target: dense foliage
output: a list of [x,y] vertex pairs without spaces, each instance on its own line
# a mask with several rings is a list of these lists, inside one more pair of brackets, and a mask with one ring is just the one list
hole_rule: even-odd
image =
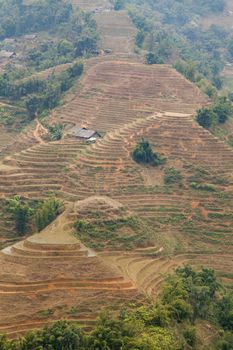
[[46,227],[48,225],[62,212],[63,208],[63,202],[54,197],[52,197],[40,203],[36,211],[35,212],[35,219],[37,230],[40,231]]
[[[74,10],[70,2],[62,0],[46,0],[29,3],[31,4],[26,4],[21,0],[0,0],[1,18],[2,18],[0,26],[0,39],[3,39],[7,37],[14,37],[30,33],[45,31],[52,33],[61,38],[66,39],[56,44],[57,55],[65,56],[72,53],[73,56],[76,57],[96,48],[97,43],[96,26],[90,14]],[[48,44],[44,44],[41,50],[32,50],[30,59],[34,58],[38,60],[38,54],[41,58],[46,51],[50,51],[50,58],[48,57],[51,61],[51,53],[50,49],[52,45],[51,40]]]
[[209,128],[219,123],[224,123],[226,122],[228,118],[233,116],[233,107],[231,102],[225,97],[221,97],[217,99],[217,100],[213,105],[209,107],[201,108],[197,113],[196,119],[199,124],[205,128]]
[[52,109],[57,106],[63,93],[70,89],[76,78],[82,74],[83,70],[83,62],[77,61],[60,74],[51,74],[48,78],[32,77],[21,79],[17,79],[20,75],[19,71],[10,66],[5,72],[0,75],[0,96],[10,99],[11,101],[18,102],[21,106],[25,106],[26,108],[29,119],[33,119],[41,114],[43,111]]
[[20,196],[16,195],[8,201],[8,205],[7,209],[12,215],[15,222],[15,226],[16,232],[20,235],[24,235],[26,232],[29,223],[29,219],[31,216],[33,212],[32,208],[28,205],[28,203],[23,200],[22,200]]
[[[118,318],[113,319],[106,313],[102,314],[93,330],[89,333],[85,332],[73,324],[66,321],[60,321],[41,330],[29,333],[18,341],[7,341],[4,337],[0,337],[0,350],[7,350],[87,350],[166,350],[197,349],[228,350],[232,349],[233,311],[233,301],[232,294],[226,293],[218,282],[214,272],[206,267],[198,272],[189,266],[185,266],[176,270],[175,274],[167,278],[162,294],[156,303],[151,301],[141,306],[132,305],[122,310]],[[212,335],[209,339],[209,346],[203,344],[197,332],[198,325],[207,322]]]
[[165,158],[160,155],[153,152],[152,148],[149,142],[143,138],[142,138],[136,147],[132,154],[133,158],[136,162],[150,165],[155,166],[157,166],[163,164],[165,160]]
[[52,196],[47,199],[43,201],[32,201],[30,202],[18,195],[16,195],[8,200],[7,207],[7,211],[11,214],[15,224],[16,234],[23,235],[28,232],[29,226],[33,229],[40,231],[53,221],[63,210],[63,202],[56,198],[57,197]]

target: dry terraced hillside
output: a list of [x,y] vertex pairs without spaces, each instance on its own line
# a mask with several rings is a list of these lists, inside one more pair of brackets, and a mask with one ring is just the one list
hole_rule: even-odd
[[[102,307],[111,307],[112,311],[119,309],[126,301],[136,301],[140,296],[132,282],[128,279],[124,278],[118,269],[108,264],[92,250],[84,246],[73,234],[73,222],[77,216],[78,210],[85,205],[88,212],[87,204],[77,203],[67,207],[66,211],[54,222],[43,231],[9,247],[5,248],[0,254],[1,271],[0,276],[0,315],[0,332],[5,332],[12,337],[62,318],[66,318],[79,323],[86,328],[90,328]],[[111,215],[118,210],[118,203],[102,199],[102,207]],[[87,203],[98,205],[98,199],[94,198]],[[9,314],[9,304],[15,311]]]
[[[51,191],[66,201],[67,209],[56,221],[43,231],[5,248],[0,255],[1,270],[0,277],[0,332],[6,332],[12,337],[64,317],[90,327],[93,323],[101,307],[112,305],[114,310],[126,302],[141,299],[140,291],[154,297],[158,295],[164,276],[182,263],[189,263],[199,267],[205,265],[215,268],[218,274],[228,286],[232,283],[232,246],[233,202],[232,194],[233,152],[220,141],[198,125],[194,119],[195,110],[209,102],[199,90],[168,65],[147,66],[132,53],[134,29],[126,13],[109,11],[109,2],[74,1],[81,7],[91,9],[102,6],[101,10],[96,11],[96,17],[102,37],[102,46],[113,50],[115,54],[87,60],[84,75],[71,99],[51,115],[50,122],[64,122],[67,131],[72,125],[85,126],[100,131],[104,136],[91,146],[82,141],[69,138],[66,132],[62,141],[48,142],[43,140],[43,128],[39,122],[32,124],[21,139],[4,149],[0,165],[0,186],[1,206],[5,199],[14,194],[20,194],[27,198],[46,198]],[[152,232],[150,242],[143,238],[131,249],[126,243],[134,238],[134,232],[123,226],[117,232],[118,238],[126,241],[125,249],[120,249],[106,241],[103,248],[91,249],[74,236],[73,225],[76,219],[86,220],[98,227],[98,219],[116,222],[129,215],[140,222],[145,231]],[[154,150],[166,156],[166,164],[158,168],[140,166],[132,160],[131,153],[142,135],[150,141]],[[182,184],[164,184],[164,168],[175,167],[183,176]],[[7,218],[3,216],[0,220],[2,243],[11,238],[11,227],[7,223]],[[191,182],[210,183],[215,187],[213,191],[194,189]],[[14,306],[15,314],[9,314],[9,305]],[[2,142],[3,148],[8,144]]]

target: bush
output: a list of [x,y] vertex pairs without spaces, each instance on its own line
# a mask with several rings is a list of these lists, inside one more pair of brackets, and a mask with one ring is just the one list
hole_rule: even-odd
[[214,105],[208,108],[203,108],[198,111],[196,119],[199,124],[205,128],[209,128],[218,122],[219,123],[225,123],[229,117],[233,116],[233,108],[232,103],[226,98],[228,97],[221,97],[219,98],[218,98]]
[[196,331],[195,327],[191,326],[187,326],[183,332],[183,335],[188,345],[193,347],[194,346],[195,346],[197,340]]
[[60,140],[62,137],[64,129],[64,125],[60,123],[58,123],[52,126],[48,126],[50,127],[48,128],[51,135],[51,138],[53,141]]
[[142,138],[137,146],[133,152],[133,159],[138,163],[148,164],[154,166],[158,166],[164,163],[165,162],[165,158],[164,157],[153,152],[151,146],[148,141],[143,138]]
[[195,182],[191,182],[191,184],[190,184],[193,189],[199,190],[212,191],[216,191],[216,187],[212,184],[203,184]]
[[216,119],[216,115],[211,109],[207,108],[203,108],[198,111],[196,119],[199,125],[200,125],[205,128],[210,128],[212,126]]
[[180,172],[181,171],[179,171],[172,167],[173,168],[166,168],[164,171],[165,175],[164,176],[164,180],[165,184],[174,184],[176,183],[180,185],[182,184],[182,180],[183,178]]

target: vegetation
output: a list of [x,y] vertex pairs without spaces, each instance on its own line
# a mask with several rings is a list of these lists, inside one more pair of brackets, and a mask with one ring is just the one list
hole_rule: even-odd
[[30,217],[32,216],[33,211],[28,204],[28,203],[23,200],[20,196],[17,195],[10,199],[9,199],[7,207],[8,210],[12,215],[15,221],[15,226],[17,234],[22,235],[26,233],[28,226]]
[[148,302],[141,306],[132,305],[122,310],[118,318],[113,319],[107,312],[101,314],[94,329],[89,333],[83,331],[75,325],[65,321],[59,321],[38,331],[31,332],[19,340],[8,341],[2,336],[0,340],[1,350],[31,350],[38,349],[75,350],[79,349],[98,350],[165,350],[194,349],[207,349],[198,335],[197,328],[200,322],[207,321],[212,334],[209,341],[209,349],[223,350],[232,349],[232,335],[233,325],[232,321],[233,301],[232,294],[225,292],[217,280],[214,271],[204,267],[198,272],[189,266],[185,266],[177,269],[174,275],[167,277],[163,292],[157,302]]
[[201,183],[191,182],[191,184],[190,184],[193,189],[200,190],[209,191],[213,192],[211,191],[216,191],[216,186],[212,185],[214,184]]
[[22,107],[26,107],[29,120],[33,119],[47,110],[52,109],[57,106],[63,93],[70,89],[76,78],[82,74],[83,70],[83,63],[78,61],[73,64],[63,72],[57,75],[53,74],[46,79],[36,78],[28,78],[17,80],[18,76],[18,69],[14,70],[11,66],[0,76],[0,96],[10,99],[12,101],[16,102]]
[[216,89],[221,89],[221,84],[220,73],[225,63],[228,59],[232,59],[233,48],[233,39],[230,31],[218,25],[211,25],[208,29],[202,25],[202,19],[206,16],[222,14],[225,8],[225,0],[208,1],[164,0],[153,1],[149,0],[142,1],[136,0],[113,0],[116,9],[122,9],[123,7],[127,9],[135,25],[138,29],[138,33],[136,37],[136,50],[144,52],[146,49],[146,61],[148,64],[171,63],[183,74],[192,81],[198,84],[207,93],[211,95],[215,93]]
[[42,230],[48,225],[62,212],[63,208],[63,202],[54,197],[52,197],[48,199],[41,202],[35,213],[35,220],[38,231]]
[[75,224],[76,234],[81,241],[89,247],[102,249],[105,248],[112,249],[114,248],[126,250],[131,249],[138,247],[148,246],[149,242],[153,242],[154,235],[154,231],[152,227],[144,220],[137,217],[129,217],[127,218],[120,218],[113,220],[107,220],[101,219],[101,221],[93,221],[91,222],[83,220],[77,220]]
[[60,123],[58,123],[54,125],[48,127],[49,129],[49,130],[51,137],[52,141],[56,141],[61,139],[63,134],[64,129],[64,125]]
[[18,195],[16,195],[8,200],[7,207],[7,211],[11,214],[15,224],[16,233],[19,235],[23,235],[28,232],[30,228],[36,228],[39,232],[43,229],[53,221],[64,209],[63,202],[53,196],[43,201],[28,201]]
[[[8,100],[9,104],[16,103],[18,108],[17,112],[9,109],[0,114],[0,123],[9,126],[14,126],[18,129],[26,124],[32,119],[38,116],[47,114],[47,111],[57,106],[61,99],[62,94],[71,88],[75,79],[82,74],[83,68],[83,64],[76,60],[81,57],[90,55],[95,52],[98,46],[98,35],[96,29],[96,24],[91,14],[74,8],[71,3],[65,0],[40,0],[35,2],[31,2],[26,4],[22,1],[8,0],[0,0],[1,14],[2,20],[0,26],[0,31],[1,49],[5,49],[5,38],[14,38],[18,37],[19,42],[23,41],[22,35],[29,34],[33,34],[35,38],[32,46],[30,38],[25,40],[29,42],[28,47],[21,52],[21,44],[14,48],[15,44],[12,44],[12,50],[17,50],[17,57],[15,63],[6,65],[0,75],[0,98]],[[37,71],[56,66],[63,63],[73,63],[66,71],[57,75],[53,74],[44,79],[34,74]]]
[[164,180],[165,184],[177,184],[181,186],[182,184],[182,180],[183,178],[180,172],[181,171],[179,171],[172,167],[173,168],[166,168],[164,171]]
[[196,119],[199,124],[205,128],[209,128],[212,126],[216,125],[217,123],[221,123],[221,124],[226,122],[228,118],[233,116],[233,107],[231,102],[225,97],[219,97],[215,103],[211,107],[207,107],[200,109],[197,113]]
[[75,58],[83,55],[96,49],[98,37],[96,33],[96,25],[92,18],[91,14],[75,10],[69,2],[62,0],[55,0],[51,1],[47,0],[34,2],[25,5],[23,1],[5,0],[0,0],[2,19],[0,29],[0,39],[19,36],[26,34],[35,33],[45,31],[51,35],[59,38],[58,42],[53,40],[43,43],[41,47],[36,50],[32,50],[29,54],[29,60],[35,66],[43,68],[57,64],[71,61]]
[[165,158],[162,156],[158,154],[154,153],[149,142],[143,138],[142,138],[134,150],[132,155],[135,162],[139,163],[146,164],[154,166],[158,166],[164,163],[165,162]]

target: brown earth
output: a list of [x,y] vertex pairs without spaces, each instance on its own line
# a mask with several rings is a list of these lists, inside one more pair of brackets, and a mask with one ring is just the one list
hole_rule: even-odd
[[[49,121],[64,122],[67,131],[72,125],[85,126],[102,132],[105,136],[92,145],[65,136],[60,142],[43,142],[41,135],[43,131],[36,121],[25,132],[24,136],[4,149],[0,167],[0,195],[3,200],[16,193],[29,198],[46,198],[51,191],[66,201],[68,210],[44,231],[4,249],[1,253],[0,294],[0,330],[14,336],[64,317],[80,322],[88,328],[92,325],[102,306],[111,307],[115,310],[128,301],[137,300],[142,292],[155,298],[158,294],[165,275],[186,262],[198,267],[205,265],[215,268],[220,278],[229,286],[232,281],[232,241],[232,197],[233,151],[194,121],[195,110],[209,102],[199,90],[168,65],[147,66],[141,62],[141,58],[132,53],[134,29],[131,22],[124,12],[116,13],[108,8],[109,4],[105,2],[102,9],[95,14],[102,34],[102,46],[113,50],[112,54],[88,60],[83,78],[66,104],[56,110]],[[94,211],[114,220],[122,210],[141,217],[153,226],[157,238],[145,249],[136,249],[132,251],[102,251],[98,253],[86,247],[73,236],[73,221],[78,218],[89,218]],[[131,153],[142,135],[150,141],[155,152],[163,153],[167,159],[165,165],[159,168],[143,168],[132,160]],[[183,185],[164,185],[164,167],[176,167],[183,176]],[[196,182],[215,183],[215,191],[194,190],[190,184]],[[84,8],[100,6],[103,2],[74,1]],[[9,304],[16,311],[9,315]],[[8,231],[2,236],[5,241]]]

